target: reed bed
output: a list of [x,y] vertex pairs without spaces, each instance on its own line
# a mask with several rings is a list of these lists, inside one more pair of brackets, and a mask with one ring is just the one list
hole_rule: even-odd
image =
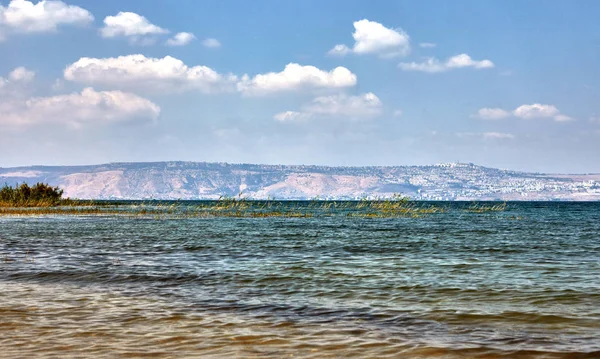
[[[154,201],[135,202],[119,201],[101,201],[69,199],[62,199],[63,191],[58,188],[39,183],[31,187],[26,184],[14,187],[5,186],[0,189],[0,216],[72,215],[77,216],[116,216],[150,218],[195,218],[218,217],[253,218],[283,217],[288,218],[305,218],[331,216],[339,216],[363,218],[393,218],[400,217],[413,218],[446,212],[445,208],[413,201],[399,194],[388,197],[364,198],[360,200],[322,200],[317,197],[309,201],[276,200],[269,198],[265,200],[252,200],[243,197],[241,192],[237,197],[223,196],[216,200],[199,201],[194,203],[181,201],[172,202]],[[506,210],[506,203],[498,204],[489,204],[475,203],[465,211],[476,213],[498,212]]]
[[239,197],[237,198],[225,197],[212,201],[203,201],[192,204],[180,201],[171,203],[166,203],[158,201],[150,201],[132,204],[127,202],[115,203],[108,201],[86,201],[66,200],[54,206],[31,207],[25,206],[0,207],[0,216],[68,215],[91,216],[116,216],[160,218],[193,218],[216,217],[255,218],[282,217],[291,218],[305,218],[331,216],[340,216],[370,218],[409,217],[417,217],[428,214],[443,213],[445,209],[434,206],[428,206],[411,201],[404,197],[396,196],[391,198],[364,199],[359,201],[335,201],[314,199],[310,201],[251,200]]

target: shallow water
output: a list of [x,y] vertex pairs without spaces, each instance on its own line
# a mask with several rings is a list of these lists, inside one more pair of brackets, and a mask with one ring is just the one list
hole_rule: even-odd
[[337,357],[418,358],[600,358],[600,203],[510,203],[504,212],[468,213],[464,204],[452,204],[447,211],[415,218],[354,218],[343,216],[319,216],[312,218],[156,218],[109,216],[66,216],[0,217],[0,357],[258,357],[333,358]]

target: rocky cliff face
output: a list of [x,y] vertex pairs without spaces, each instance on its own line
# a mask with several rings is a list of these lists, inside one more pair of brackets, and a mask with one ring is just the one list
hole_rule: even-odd
[[153,163],[119,163],[89,166],[37,166],[14,168],[0,168],[0,184],[44,182],[64,188],[66,196],[73,198],[92,199],[212,199],[222,196],[237,196],[240,192],[247,198],[303,199],[320,198],[352,199],[366,197],[384,197],[399,193],[418,199],[433,200],[464,200],[487,199],[514,200],[600,200],[600,175],[548,175],[499,170],[468,164],[447,164],[428,166],[360,167],[289,166],[213,163],[179,162],[157,162]]

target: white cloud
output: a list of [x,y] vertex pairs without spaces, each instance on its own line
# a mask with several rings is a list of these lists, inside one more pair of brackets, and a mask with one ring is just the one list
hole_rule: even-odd
[[9,80],[15,82],[29,82],[33,80],[35,76],[35,72],[33,71],[28,70],[24,67],[18,67],[9,73]]
[[166,44],[170,46],[184,46],[188,44],[196,38],[193,33],[185,32],[180,32],[175,35],[170,39],[167,40]]
[[107,16],[104,20],[105,26],[100,29],[101,36],[106,38],[121,37],[128,37],[131,43],[146,45],[153,43],[155,40],[149,36],[169,33],[169,30],[164,29],[149,22],[145,17],[133,12],[120,12],[114,16]]
[[306,120],[310,118],[310,115],[306,113],[299,112],[293,111],[286,111],[284,112],[278,113],[273,116],[274,119],[280,122],[290,122],[294,121],[295,122],[302,121]]
[[157,92],[178,92],[190,90],[199,90],[205,93],[212,93],[234,90],[237,79],[234,75],[222,75],[207,66],[197,66],[189,67],[180,60],[169,56],[162,58],[148,58],[141,54],[116,57],[118,58],[82,58],[67,67],[64,71],[64,76],[66,80],[92,85],[101,85],[115,88],[136,89]]
[[529,105],[522,105],[515,109],[513,113],[516,117],[524,119],[545,118],[553,117],[559,115],[559,110],[553,105],[548,105],[536,103]]
[[434,48],[438,45],[434,43],[423,42],[418,45],[422,48]]
[[478,110],[476,114],[471,117],[489,120],[493,120],[502,119],[510,116],[511,114],[507,111],[504,110],[500,108],[483,108]]
[[399,109],[398,109],[394,111],[392,115],[394,116],[392,117],[401,117],[403,115],[403,111]]
[[35,76],[35,72],[29,70],[24,67],[17,67],[8,74],[7,78],[0,76],[0,100],[5,100],[10,97],[11,98],[19,97],[23,96],[25,87],[22,87],[32,81]]
[[7,33],[21,33],[52,32],[57,30],[58,26],[65,25],[85,25],[90,23],[95,19],[90,12],[80,7],[72,5],[68,5],[61,1],[55,1],[49,0],[41,1],[36,4],[32,2],[24,0],[13,0],[5,7],[0,4],[0,41],[6,38]]
[[309,104],[303,107],[302,111],[287,111],[275,114],[274,119],[283,122],[295,121],[323,117],[331,117],[357,119],[375,117],[381,114],[383,105],[379,98],[373,93],[367,93],[357,96],[350,96],[343,94],[328,96],[321,96],[316,98]]
[[245,74],[237,85],[238,90],[246,95],[262,95],[285,91],[297,90],[305,88],[341,88],[354,86],[357,80],[356,75],[351,72],[345,67],[338,67],[328,72],[319,69],[313,66],[304,66],[294,63],[290,63],[280,72],[272,72],[264,74],[259,74],[251,78]]
[[342,56],[351,52],[357,54],[377,54],[383,57],[405,56],[410,53],[410,38],[403,30],[387,28],[380,23],[363,19],[353,23],[355,30],[352,35],[355,41],[354,45],[351,49],[347,46],[342,44],[336,45],[328,52],[331,55],[338,55]]
[[73,127],[80,127],[85,124],[100,124],[135,121],[139,120],[148,121],[153,121],[157,119],[160,113],[160,109],[157,105],[146,99],[133,94],[119,91],[96,91],[91,88],[85,88],[82,92],[48,97],[36,97],[23,101],[0,102],[0,124],[16,126],[22,125],[63,124]]
[[428,58],[425,62],[419,63],[414,62],[408,63],[401,63],[398,65],[402,70],[407,71],[419,71],[433,73],[442,72],[447,70],[444,64],[439,62],[439,60],[432,58]]
[[486,132],[482,134],[482,137],[485,139],[514,139],[515,137],[514,135],[509,133],[493,132]]
[[446,65],[449,68],[456,68],[473,67],[478,69],[483,68],[491,68],[495,65],[489,60],[484,60],[478,61],[472,60],[470,56],[466,54],[461,54],[452,57],[447,60]]
[[217,39],[212,38],[208,38],[202,41],[202,45],[208,48],[218,48],[222,45],[221,44]]
[[369,92],[358,96],[348,96],[343,94],[330,96],[323,96],[315,98],[310,105],[305,108],[305,111],[317,115],[338,116],[361,117],[370,117],[379,115],[381,113],[382,103],[378,97],[374,94]]
[[335,45],[328,53],[329,55],[333,55],[344,56],[352,51],[350,48],[345,45],[341,44],[337,44],[339,45]]
[[507,118],[512,115],[518,118],[523,119],[550,118],[558,122],[562,122],[573,121],[574,119],[561,113],[554,105],[550,105],[536,103],[528,105],[521,105],[511,112],[498,108],[485,108],[479,109],[477,113],[470,117],[492,120]]
[[571,117],[563,114],[559,114],[555,116],[554,115],[554,120],[558,122],[566,122],[575,120]]
[[246,95],[263,95],[276,92],[298,90],[306,88],[341,88],[356,85],[356,76],[344,67],[339,67],[327,72],[312,66],[303,66],[292,63],[287,65],[283,71],[276,73],[259,74],[252,78],[245,74],[241,79],[232,74],[223,75],[206,66],[199,66],[189,67],[180,60],[169,56],[162,58],[148,58],[140,54],[108,58],[82,58],[67,67],[64,71],[64,79],[71,81],[96,86],[100,85],[113,88],[160,92],[179,92],[193,90],[198,90],[207,93],[232,92],[236,90]]
[[424,62],[418,63],[414,62],[408,63],[400,63],[399,66],[403,71],[419,71],[431,73],[437,73],[459,68],[467,68],[469,67],[479,69],[494,68],[494,63],[487,59],[479,61],[473,60],[468,54],[461,54],[449,58],[444,63],[435,58],[429,58]]

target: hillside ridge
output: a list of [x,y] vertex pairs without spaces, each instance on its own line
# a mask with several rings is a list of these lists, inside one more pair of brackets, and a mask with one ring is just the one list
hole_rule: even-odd
[[358,199],[368,197],[388,197],[398,192],[418,200],[546,200],[591,201],[600,200],[600,174],[555,174],[535,173],[491,168],[468,163],[448,163],[419,166],[335,166],[309,165],[268,165],[241,163],[173,161],[156,162],[120,162],[92,165],[62,166],[45,166],[41,165],[0,168],[0,184],[31,183],[42,182],[63,188],[67,197],[87,199],[214,199],[223,196],[237,196],[240,192],[244,198],[309,199],[317,197],[323,199]]

